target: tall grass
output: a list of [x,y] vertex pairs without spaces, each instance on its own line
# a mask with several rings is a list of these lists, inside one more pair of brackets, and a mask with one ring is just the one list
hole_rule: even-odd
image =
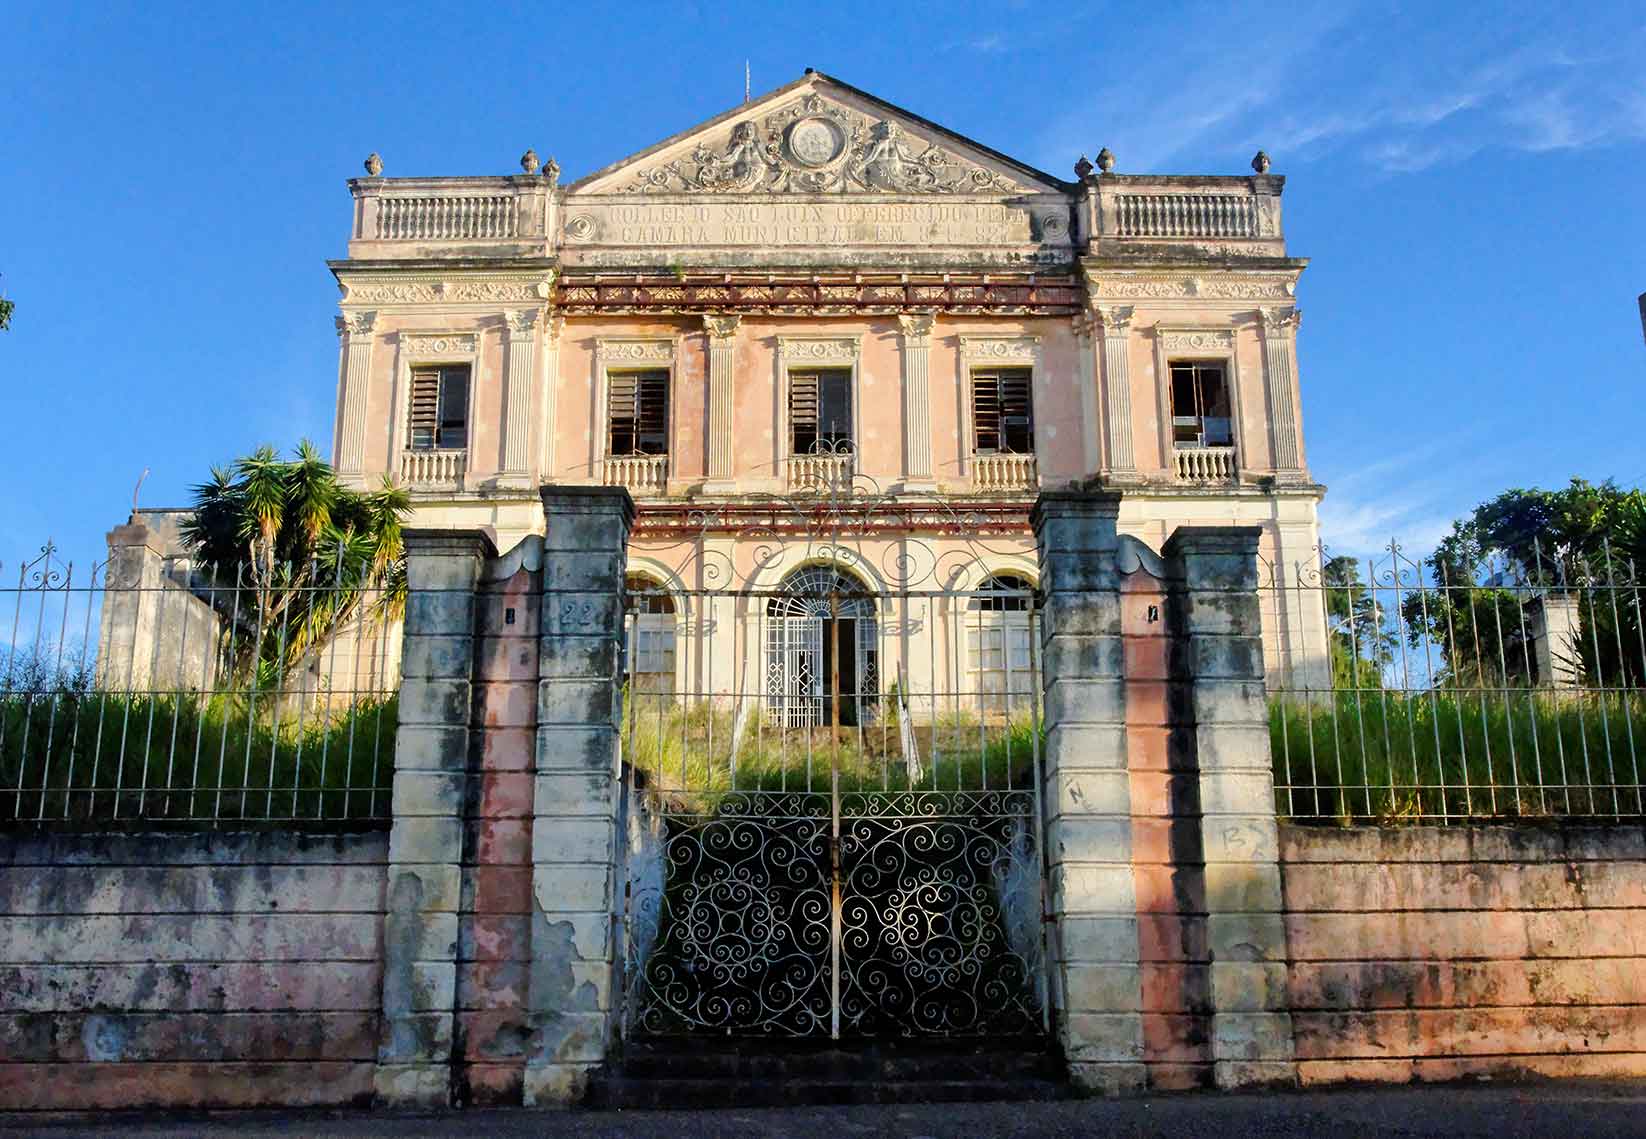
[[1328,702],[1271,699],[1269,711],[1278,814],[1300,822],[1391,823],[1454,819],[1557,819],[1577,817],[1637,817],[1643,814],[1641,752],[1646,749],[1646,693],[1590,692],[1556,694],[1518,689],[1335,693]]
[[387,820],[398,698],[340,699],[329,712],[322,697],[318,707],[276,711],[267,695],[254,702],[243,695],[127,694],[100,691],[83,682],[53,689],[16,691],[0,696],[0,827],[43,823],[57,827],[156,826],[185,828],[268,823],[319,829],[354,828]]
[[643,783],[685,810],[712,810],[729,795],[740,792],[830,793],[837,764],[842,794],[944,793],[1001,790],[1027,791],[1033,788],[1033,761],[1039,750],[1034,722],[1026,709],[1015,715],[946,714],[911,726],[920,762],[910,766],[903,750],[903,734],[892,703],[886,701],[865,724],[833,730],[829,724],[785,728],[759,709],[751,709],[738,738],[736,716],[727,704],[704,701],[681,703],[664,696],[642,694],[631,699],[620,727],[625,758],[641,775]]

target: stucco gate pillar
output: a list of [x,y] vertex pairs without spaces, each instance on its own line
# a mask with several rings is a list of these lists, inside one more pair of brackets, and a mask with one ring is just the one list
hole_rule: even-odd
[[1294,1041],[1287,992],[1287,963],[1258,586],[1257,552],[1261,530],[1256,527],[1181,527],[1168,539],[1163,554],[1176,565],[1177,594],[1170,608],[1181,659],[1173,665],[1191,693],[1192,738],[1199,784],[1211,995],[1211,1047],[1215,1081],[1222,1087],[1295,1082]]
[[407,530],[404,535],[408,591],[404,621],[402,676],[395,750],[384,935],[383,1016],[375,1085],[378,1099],[393,1106],[445,1107],[450,1103],[457,956],[474,651],[475,589],[485,561],[497,554],[490,540],[480,531]]
[[1128,773],[1116,521],[1120,497],[1111,493],[1042,493],[1030,518],[1038,541],[1043,602],[1041,642],[1046,737],[1044,781],[1049,892],[1051,994],[1057,1032],[1074,1081],[1086,1089],[1112,1093],[1141,1089],[1145,1085],[1138,928],[1132,865],[1131,799]]
[[522,1092],[526,1106],[570,1105],[581,1097],[590,1069],[604,1060],[615,1023],[617,940],[614,926],[619,778],[619,646],[623,629],[622,582],[634,506],[628,491],[620,487],[544,486],[541,490],[547,533],[544,541],[532,862],[531,964],[528,999],[530,1035]]

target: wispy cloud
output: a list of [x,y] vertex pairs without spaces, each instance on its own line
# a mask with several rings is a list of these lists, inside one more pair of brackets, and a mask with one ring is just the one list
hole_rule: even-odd
[[1260,145],[1281,156],[1335,150],[1394,174],[1461,160],[1487,148],[1541,154],[1646,138],[1646,73],[1636,63],[1646,49],[1646,22],[1624,12],[1616,18],[1566,19],[1553,28],[1547,19],[1492,18],[1422,6],[1405,11],[1364,3],[1302,10],[1293,17],[1253,22],[1248,13],[1222,9],[1180,9],[1169,23],[1140,30],[1139,55],[1180,58],[1184,42],[1239,42],[1242,57],[1262,61],[1255,69],[1182,66],[1127,72],[1125,80],[1099,88],[1085,106],[1049,127],[1041,141],[1046,165],[1104,144],[1116,151],[1123,170],[1150,171],[1235,158]]

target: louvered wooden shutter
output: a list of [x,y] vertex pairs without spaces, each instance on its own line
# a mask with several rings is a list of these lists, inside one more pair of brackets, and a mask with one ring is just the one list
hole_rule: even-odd
[[804,454],[815,450],[818,440],[819,397],[819,377],[817,373],[790,373],[790,417],[793,453]]
[[668,371],[616,373],[609,375],[608,419],[609,423],[609,453],[613,455],[667,454]]
[[998,378],[993,371],[973,373],[973,415],[976,451],[980,453],[992,453],[1001,449],[1001,415]]
[[440,369],[417,369],[412,372],[409,423],[409,447],[415,450],[434,449],[439,425]]
[[1025,370],[1013,370],[999,373],[999,401],[1001,448],[1006,451],[1022,454],[1032,453],[1034,449],[1032,412],[1031,373]]
[[613,455],[631,455],[635,453],[636,377],[634,373],[617,373],[608,376],[609,394],[608,405],[609,439],[609,453]]

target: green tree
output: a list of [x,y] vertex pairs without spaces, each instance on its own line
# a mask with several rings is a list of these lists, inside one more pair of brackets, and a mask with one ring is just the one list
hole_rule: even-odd
[[1353,557],[1340,556],[1330,559],[1321,569],[1331,640],[1331,663],[1334,686],[1338,688],[1375,688],[1381,686],[1383,671],[1392,657],[1395,635],[1387,626],[1384,613],[1373,588],[1361,580],[1358,562]]
[[0,331],[5,331],[9,329],[15,308],[14,302],[0,295]]
[[242,678],[256,677],[258,687],[276,687],[324,646],[330,636],[359,614],[374,622],[400,617],[406,593],[401,526],[411,507],[408,493],[385,478],[381,489],[363,494],[344,487],[310,442],[301,441],[292,460],[283,460],[267,445],[225,467],[213,467],[211,480],[194,488],[194,504],[181,533],[209,577],[206,593],[228,623],[224,638],[227,663]]
[[1576,598],[1582,623],[1573,661],[1589,684],[1639,686],[1646,682],[1646,654],[1643,649],[1637,569],[1646,569],[1646,496],[1608,480],[1598,484],[1575,478],[1562,490],[1511,489],[1478,506],[1468,517],[1457,521],[1427,563],[1431,588],[1414,592],[1402,602],[1409,640],[1414,646],[1426,637],[1439,647],[1445,662],[1444,681],[1463,686],[1529,683],[1534,670],[1526,603],[1543,594]]

